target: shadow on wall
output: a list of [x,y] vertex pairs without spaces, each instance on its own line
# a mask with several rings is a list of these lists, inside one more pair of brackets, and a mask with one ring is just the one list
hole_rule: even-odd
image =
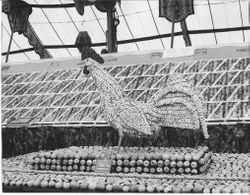
[[[2,152],[3,158],[19,155],[41,150],[52,150],[72,146],[98,145],[107,146],[113,146],[118,144],[118,132],[110,127],[91,128],[83,127],[80,128],[44,127],[38,128],[26,128],[10,129],[6,128],[2,129]],[[250,125],[244,124],[246,125],[238,124],[240,125],[226,126],[227,125],[210,126],[208,130],[210,137],[206,143],[202,131],[187,130],[172,128],[164,128],[168,131],[162,129],[157,136],[137,138],[126,136],[123,141],[123,146],[140,146],[144,147],[148,146],[165,147],[193,147],[207,144],[213,152],[234,153],[245,153],[250,152],[250,130]]]

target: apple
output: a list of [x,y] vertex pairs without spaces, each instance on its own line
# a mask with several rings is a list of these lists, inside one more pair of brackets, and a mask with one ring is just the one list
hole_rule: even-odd
[[156,191],[159,193],[163,192],[164,191],[164,187],[161,185],[157,185],[156,187]]
[[136,161],[135,160],[131,160],[129,164],[130,164],[131,167],[134,167],[136,163]]
[[67,165],[68,164],[68,160],[66,159],[65,158],[62,162],[63,165]]
[[70,183],[66,182],[63,182],[63,189],[70,189]]
[[143,170],[144,173],[148,173],[149,171],[150,170],[146,167],[144,167]]
[[42,181],[41,184],[41,188],[47,188],[49,184],[47,181]]
[[147,186],[146,190],[148,191],[146,192],[153,193],[155,191],[155,187],[151,185],[149,185],[150,186]]
[[152,174],[156,172],[156,169],[154,168],[150,168],[150,173],[152,173]]
[[170,164],[170,160],[166,159],[164,162],[165,167],[166,166],[169,166]]
[[98,160],[93,159],[95,160],[92,161],[93,165],[96,165],[97,161]]
[[74,159],[74,164],[78,164],[80,162],[79,158],[75,158],[77,159]]
[[41,170],[44,170],[45,169],[45,165],[43,164],[41,164],[40,167]]
[[144,159],[145,161],[145,155],[144,154],[140,154],[138,157],[138,159],[143,161]]
[[60,165],[61,163],[61,159],[57,159],[56,162],[57,165]]
[[42,164],[45,164],[46,162],[46,160],[43,156],[40,160],[41,165]]
[[133,192],[137,192],[138,190],[138,186],[134,184],[133,183],[130,187],[130,191]]
[[50,165],[46,165],[45,168],[46,170],[50,170]]
[[170,159],[170,155],[168,153],[164,153],[162,154],[162,158],[165,162],[165,160],[169,160]]
[[38,170],[39,168],[39,166],[37,164],[33,166],[33,169]]
[[185,161],[191,161],[192,157],[188,152],[187,155],[186,153],[184,157]]
[[74,159],[69,159],[68,162],[69,165],[72,165],[74,161],[72,160]]
[[81,165],[85,165],[86,161],[85,160],[81,160],[80,163]]
[[170,166],[171,167],[173,168],[176,167],[176,162],[175,161],[171,161]]
[[170,172],[170,168],[166,167],[163,168],[165,169],[163,169],[165,173],[169,173]]
[[68,171],[72,171],[73,170],[72,166],[68,166],[67,169]]
[[143,165],[146,167],[148,167],[150,164],[148,160],[144,160]]
[[138,191],[143,193],[144,191],[145,193],[146,189],[144,185],[139,185],[138,190]]
[[57,165],[56,168],[57,171],[60,171],[61,170],[61,166],[59,165]]
[[131,173],[133,173],[137,170],[136,169],[135,167],[131,167],[130,170]]
[[164,163],[164,161],[162,160],[158,160],[158,165],[159,167],[163,167]]
[[143,167],[138,166],[136,169],[137,174],[138,173],[141,173],[143,169],[141,168]]
[[125,166],[129,166],[130,163],[129,160],[125,159],[123,162],[124,167]]
[[132,160],[136,161],[138,158],[137,154],[132,153],[131,156],[131,160]]
[[182,161],[178,161],[177,163],[177,167],[183,167],[183,162]]
[[129,168],[128,167],[124,167],[123,170],[124,173],[128,173],[129,172]]
[[191,167],[194,169],[195,167],[196,169],[198,165],[197,162],[192,161],[191,163]]
[[51,162],[51,164],[55,165],[56,163],[56,159],[52,159]]
[[[28,187],[32,187],[34,183],[34,181],[33,180],[29,180],[27,183]],[[13,183],[12,185],[10,181],[10,184],[12,187]]]
[[50,164],[51,163],[51,159],[46,159],[46,164]]
[[190,166],[190,162],[188,161],[186,161],[183,163],[184,167],[189,167]]
[[177,154],[175,153],[170,156],[170,160],[173,161],[177,160]]
[[56,182],[55,187],[57,189],[63,188],[63,182],[59,181],[60,182]]
[[113,191],[117,192],[121,192],[123,187],[123,186],[118,183],[119,184],[113,184]]
[[161,174],[163,171],[162,167],[158,167],[156,171],[157,171],[157,173]]
[[36,157],[34,160],[34,163],[38,164],[40,162],[40,158]]
[[137,166],[139,166],[143,165],[143,160],[139,159],[141,160],[137,160]]
[[92,167],[91,165],[91,170],[94,171],[95,171],[95,167],[97,167],[93,165]]
[[191,172],[191,174],[198,174],[198,173],[197,169],[192,169]]
[[87,165],[90,166],[93,164],[93,161],[89,159],[88,161],[87,159]]
[[106,184],[106,189],[109,193],[110,192],[113,190],[113,185],[109,184],[107,186]]
[[64,165],[61,167],[63,171],[67,171],[67,166]]
[[157,165],[157,161],[155,160],[151,160],[150,163],[151,166],[156,166]]
[[80,171],[84,171],[86,167],[84,166],[80,166]]
[[172,185],[168,186],[164,188],[164,192],[167,193],[172,192],[172,186],[170,186]]
[[122,189],[123,192],[129,192],[130,188],[128,185],[124,185]]
[[82,182],[82,184],[81,182],[79,186],[80,188],[80,189],[84,190],[88,189],[88,185],[90,185],[86,182]]
[[74,164],[76,165],[73,165],[73,169],[76,170],[78,170],[78,165]]
[[49,188],[54,188],[56,183],[52,180],[50,180],[48,184]]
[[118,173],[122,171],[122,167],[121,166],[117,166],[116,168],[116,172],[118,172]]
[[150,161],[151,160],[155,157],[150,153],[149,153],[145,155],[146,160]]
[[118,166],[122,166],[123,165],[123,161],[119,159],[118,161],[117,159],[117,164]]
[[188,167],[186,168],[185,169],[185,173],[189,174],[191,171],[192,170]]
[[183,168],[179,168],[178,171],[178,173],[182,174],[183,172],[184,174],[184,169]]
[[170,170],[171,174],[175,174],[177,170],[175,169],[177,168],[171,168]]

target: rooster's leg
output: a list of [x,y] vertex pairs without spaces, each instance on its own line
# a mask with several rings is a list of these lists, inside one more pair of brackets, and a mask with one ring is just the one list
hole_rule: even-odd
[[118,149],[118,153],[120,150],[120,148],[124,134],[121,132],[120,131],[119,136]]

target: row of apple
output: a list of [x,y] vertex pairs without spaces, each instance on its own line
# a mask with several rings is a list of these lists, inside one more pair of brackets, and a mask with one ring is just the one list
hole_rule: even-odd
[[[179,173],[196,174],[205,172],[211,160],[212,153],[205,147],[197,147],[198,152],[194,153],[194,150],[190,148],[165,148],[161,149],[152,147],[153,148],[139,148],[135,147],[131,148],[123,148],[119,153],[115,153],[113,148],[105,148],[101,146],[96,146],[94,147],[73,147],[47,152],[43,152],[37,153],[31,161],[32,169],[39,170],[75,171],[85,171],[89,172],[94,171],[97,160],[101,158],[109,158],[112,162],[112,172],[122,172],[127,173],[131,172],[146,173],[173,173],[171,174]],[[193,153],[184,153],[183,150],[185,150]]]
[[103,192],[149,192],[153,193],[156,192],[167,193],[171,192],[178,193],[188,193],[192,192],[207,193],[245,193],[250,192],[248,187],[250,187],[248,182],[237,181],[207,180],[200,180],[172,179],[154,179],[130,178],[108,177],[94,177],[72,176],[66,175],[44,174],[36,175],[20,173],[4,173],[3,178],[3,182],[4,186],[21,187],[19,186],[33,187],[43,189],[53,188],[57,189],[61,191],[65,190],[78,191]]

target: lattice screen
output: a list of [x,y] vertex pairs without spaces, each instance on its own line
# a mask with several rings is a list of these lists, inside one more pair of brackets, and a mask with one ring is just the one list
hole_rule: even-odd
[[[148,101],[168,79],[169,74],[176,73],[190,75],[194,80],[195,85],[199,88],[204,95],[207,106],[207,123],[228,123],[234,121],[250,122],[250,58],[234,58],[232,59],[220,59],[193,61],[175,62],[110,66],[104,67],[108,72],[117,79],[131,98],[142,101]],[[44,124],[63,125],[86,124],[106,125],[99,106],[99,97],[93,79],[85,77],[80,69],[71,69],[67,70],[61,70],[41,72],[26,73],[8,74],[2,75],[2,125],[6,125],[9,120],[19,117],[35,117],[34,121],[34,125]]]

